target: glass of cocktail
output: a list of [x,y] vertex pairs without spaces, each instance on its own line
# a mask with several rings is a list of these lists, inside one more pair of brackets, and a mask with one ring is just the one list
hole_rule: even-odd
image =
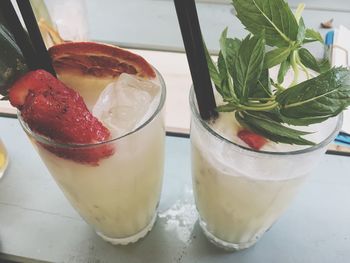
[[[197,22],[190,19],[197,12],[186,13],[180,4],[187,3],[178,0],[178,13],[193,79],[193,89],[190,95],[190,103],[192,114],[191,128],[192,174],[195,201],[200,218],[200,225],[208,239],[218,246],[230,250],[238,250],[250,247],[267,231],[288,206],[302,183],[320,161],[322,156],[341,128],[343,110],[350,106],[350,70],[342,67],[332,67],[327,57],[321,60],[314,57],[307,44],[311,42],[324,42],[322,36],[314,30],[307,28],[301,15],[304,7],[301,3],[294,14],[285,1],[274,0],[266,1],[242,0],[233,0],[232,3],[237,17],[249,32],[245,38],[241,39],[228,36],[228,28],[224,29],[220,37],[220,50],[215,63],[203,43],[198,24],[190,33],[184,30]],[[202,47],[204,55],[199,55]]]
[[[52,76],[47,77],[47,73],[31,73],[34,77],[18,81],[10,91],[10,100],[16,97],[16,87],[40,87],[29,91],[24,103],[19,108],[18,116],[21,124],[51,174],[71,204],[87,223],[92,226],[102,238],[114,244],[127,244],[143,237],[150,231],[156,219],[162,184],[164,160],[164,147],[165,133],[163,111],[166,93],[165,84],[160,74],[151,67],[151,74],[144,73],[150,69],[141,57],[116,47],[95,43],[82,42],[64,44],[52,47],[50,51],[58,77],[73,90],[66,91]],[[95,136],[88,142],[81,141],[81,138],[88,138],[93,131]],[[32,84],[47,78],[46,84]],[[86,102],[87,106],[83,105],[76,90]],[[96,123],[100,130],[92,131]],[[85,125],[85,118],[93,121]],[[130,63],[135,62],[132,66],[125,61],[131,58]],[[80,114],[75,120],[75,111]],[[71,98],[75,99],[74,104],[70,102]],[[81,111],[78,107],[83,108],[83,116]],[[94,116],[90,115],[89,107]]]
[[200,117],[192,89],[190,97],[190,102],[192,114],[191,129],[192,173],[193,186],[196,205],[200,218],[200,225],[208,239],[218,246],[228,250],[238,250],[247,248],[255,244],[288,207],[301,185],[319,162],[330,144],[340,130],[342,122],[342,115],[329,119],[325,123],[309,126],[308,130],[317,132],[311,136],[318,143],[310,147],[293,146],[285,144],[278,144],[271,142],[264,146],[264,150],[255,150],[249,147],[237,137],[234,137],[240,126],[234,119],[234,113],[220,113],[218,118],[211,122],[203,121]]

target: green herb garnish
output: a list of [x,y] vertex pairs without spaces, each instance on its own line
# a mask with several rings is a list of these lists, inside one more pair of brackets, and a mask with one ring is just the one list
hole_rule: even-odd
[[[331,68],[328,59],[317,60],[304,45],[313,42],[325,43],[319,32],[306,28],[301,14],[304,8],[303,4],[299,5],[295,13],[292,12],[287,3],[282,0],[231,0],[239,18],[250,34],[242,40],[227,37],[227,27],[222,33],[220,39],[220,50],[218,60],[215,65],[206,49],[206,54],[210,74],[217,90],[222,97],[225,104],[217,107],[218,112],[235,112],[235,117],[242,126],[275,142],[303,145],[313,145],[314,143],[303,138],[308,133],[285,126],[285,124],[297,126],[304,126],[321,122],[342,112],[350,103],[350,70],[341,67]],[[292,83],[287,87],[283,86],[285,76],[290,69],[295,74]],[[272,80],[269,75],[269,69],[275,66],[279,66],[279,70],[277,80]],[[298,83],[300,70],[304,73],[308,80]],[[312,77],[311,71],[317,72],[318,76]],[[265,47],[269,45],[269,52]]]

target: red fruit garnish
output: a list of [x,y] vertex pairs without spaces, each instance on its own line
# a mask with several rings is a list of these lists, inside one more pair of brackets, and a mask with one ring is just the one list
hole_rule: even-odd
[[52,46],[49,50],[50,55],[52,59],[54,68],[58,74],[67,73],[67,72],[85,76],[89,75],[94,77],[101,78],[117,77],[122,73],[134,74],[143,78],[152,79],[156,78],[156,73],[150,64],[140,56],[124,49],[115,46],[92,42],[68,42],[61,44]]
[[[75,91],[65,86],[64,84],[49,73],[43,70],[36,70],[28,73],[15,82],[11,88],[9,94],[9,99],[12,105],[16,107],[21,111],[21,115],[24,120],[32,130],[59,143],[78,144],[96,143],[108,140],[110,136],[109,130],[97,119],[88,110],[81,96]],[[88,148],[73,148],[56,147],[41,143],[45,148],[59,156],[83,163],[88,163],[93,165],[97,165],[99,160],[115,153],[113,147],[105,145]]]
[[[50,74],[43,70],[39,70],[34,72],[30,72],[23,76],[15,82],[12,86],[9,91],[9,98],[12,105],[20,110],[25,102],[27,96],[30,90],[33,91],[39,92],[40,89],[44,88],[49,85],[53,78]],[[43,85],[44,82],[47,85]]]
[[262,136],[245,129],[244,130],[240,130],[238,133],[238,137],[242,140],[253,149],[256,150],[260,150],[267,142],[267,140],[263,137]]

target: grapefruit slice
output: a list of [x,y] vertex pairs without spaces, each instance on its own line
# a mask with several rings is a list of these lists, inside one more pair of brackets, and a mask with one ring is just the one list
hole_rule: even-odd
[[115,46],[92,42],[70,42],[56,45],[50,48],[49,51],[54,67],[59,79],[68,86],[74,89],[83,97],[85,102],[90,110],[96,102],[100,93],[110,83],[114,81],[123,73],[133,74],[146,79],[152,79],[156,78],[156,73],[150,64],[140,56],[124,49]]

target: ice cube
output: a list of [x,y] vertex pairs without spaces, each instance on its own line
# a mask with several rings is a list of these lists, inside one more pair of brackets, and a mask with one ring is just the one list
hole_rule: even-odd
[[99,119],[108,128],[109,128],[113,136],[121,136],[135,129],[139,126],[141,121],[145,119],[145,116],[149,116],[155,109],[151,106],[158,96],[160,90],[160,86],[149,80],[142,79],[136,76],[124,73],[119,76],[117,81],[109,84],[100,95],[92,111],[93,115]]

